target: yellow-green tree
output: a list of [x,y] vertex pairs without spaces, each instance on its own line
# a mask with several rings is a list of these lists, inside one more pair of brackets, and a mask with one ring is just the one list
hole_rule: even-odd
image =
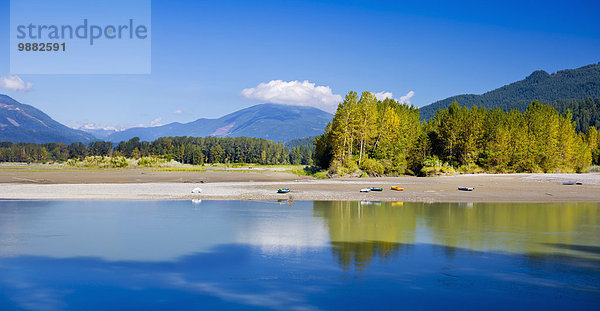
[[357,122],[356,113],[358,102],[358,96],[356,92],[351,91],[345,98],[343,102],[339,104],[333,120],[331,123],[331,136],[330,136],[333,153],[335,159],[343,163],[347,158],[351,156],[353,152],[354,140],[356,135],[354,130],[358,127]]
[[363,92],[356,109],[356,116],[357,122],[355,123],[356,127],[355,133],[356,133],[359,152],[358,159],[358,164],[360,167],[363,157],[370,148],[371,144],[376,136],[376,130],[377,126],[376,122],[378,115],[376,107],[377,100],[374,95],[369,92]]

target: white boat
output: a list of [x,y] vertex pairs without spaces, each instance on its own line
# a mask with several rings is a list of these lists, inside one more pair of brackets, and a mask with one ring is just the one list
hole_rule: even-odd
[[372,190],[369,188],[364,188],[360,189],[360,192],[369,192]]

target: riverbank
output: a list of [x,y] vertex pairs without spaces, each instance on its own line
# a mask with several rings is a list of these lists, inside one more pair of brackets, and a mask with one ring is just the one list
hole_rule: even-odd
[[[433,177],[345,178],[320,180],[272,170],[196,171],[126,170],[30,170],[4,169],[0,172],[0,199],[83,200],[204,200],[210,199],[275,200],[343,200],[366,201],[435,202],[600,202],[600,173],[580,174],[482,174]],[[383,187],[383,192],[360,193],[359,189],[372,186]],[[287,194],[277,194],[276,189],[283,187],[290,188],[291,192]],[[474,187],[474,192],[458,191],[459,186]],[[405,191],[390,191],[390,187],[395,185],[405,187]],[[562,185],[568,181],[579,181],[582,185]],[[192,189],[198,187],[202,189],[201,194],[192,194]]]

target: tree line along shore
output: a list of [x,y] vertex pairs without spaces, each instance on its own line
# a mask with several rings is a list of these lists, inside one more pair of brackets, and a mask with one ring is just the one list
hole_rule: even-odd
[[501,173],[526,172],[584,172],[600,161],[600,141],[597,128],[590,126],[578,132],[570,108],[561,114],[553,106],[533,101],[523,112],[514,109],[507,112],[498,108],[488,109],[474,105],[470,108],[460,106],[456,101],[444,109],[439,109],[429,121],[421,121],[418,109],[398,102],[392,99],[378,100],[370,92],[365,92],[359,97],[357,93],[351,91],[339,105],[333,120],[322,135],[316,138],[315,161],[318,166],[328,168],[331,174],[340,175],[354,174],[385,175],[405,174],[432,175],[455,172],[476,173],[480,172]]
[[0,162],[64,162],[69,165],[76,166],[79,162],[86,161],[90,163],[102,161],[112,163],[114,167],[123,167],[128,165],[126,159],[142,159],[142,166],[151,166],[161,160],[168,162],[172,160],[184,164],[200,165],[218,163],[243,163],[267,165],[289,164],[300,165],[312,165],[313,148],[307,145],[293,146],[286,147],[283,143],[271,141],[260,138],[238,137],[161,137],[151,142],[141,141],[136,137],[113,146],[112,142],[101,141],[92,142],[88,145],[80,143],[73,143],[69,145],[58,143],[37,144],[29,143],[16,143],[4,142],[0,143]]
[[309,171],[326,170],[330,176],[380,176],[413,175],[426,176],[455,173],[572,172],[584,172],[597,169],[594,165],[600,165],[600,138],[597,127],[600,103],[593,99],[550,105],[534,101],[523,111],[515,110],[488,109],[476,106],[464,107],[455,102],[445,109],[439,109],[430,120],[421,120],[418,108],[391,99],[379,100],[370,92],[363,92],[360,97],[356,92],[349,92],[339,105],[334,117],[322,134],[314,139],[301,139],[284,144],[260,138],[238,137],[162,137],[150,142],[134,138],[114,145],[110,142],[96,141],[89,144],[75,143],[69,145],[61,143],[49,143],[43,144],[0,142],[0,162],[53,162],[76,166],[88,163],[108,163],[110,167],[126,167],[134,158],[142,166],[151,166],[163,161],[176,161],[183,164],[202,165],[206,163],[246,163],[268,165],[291,164],[312,166]]

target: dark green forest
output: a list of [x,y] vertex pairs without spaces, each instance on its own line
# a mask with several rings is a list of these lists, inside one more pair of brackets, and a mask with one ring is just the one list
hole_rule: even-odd
[[560,114],[565,114],[569,111],[571,112],[576,131],[587,133],[590,127],[595,127],[596,129],[600,129],[600,98],[593,99],[593,97],[576,101],[575,100],[569,101],[558,101],[551,104]]
[[536,100],[545,104],[600,97],[600,63],[574,69],[562,70],[552,74],[539,70],[534,72],[526,78],[480,95],[467,94],[450,97],[431,104],[420,109],[422,120],[428,120],[434,116],[437,110],[446,108],[452,103],[456,101],[462,106],[469,108],[473,106],[492,108],[499,108],[507,112],[514,109],[524,112],[532,101]]
[[151,142],[141,141],[137,138],[114,145],[110,142],[98,141],[92,142],[87,146],[81,143],[75,143],[68,145],[61,143],[36,144],[30,143],[16,143],[4,142],[0,143],[0,162],[63,162],[69,159],[82,159],[88,156],[123,156],[129,158],[137,158],[149,156],[163,157],[168,160],[173,159],[181,163],[199,165],[206,163],[251,163],[268,165],[281,164],[293,164],[312,165],[312,148],[299,146],[288,149],[283,144],[263,139],[244,137],[226,138],[210,137],[203,138],[191,137],[163,137]]
[[285,146],[289,149],[291,149],[295,147],[308,147],[313,148],[313,142],[316,137],[317,136],[311,136],[309,137],[299,138],[291,140],[285,143]]

